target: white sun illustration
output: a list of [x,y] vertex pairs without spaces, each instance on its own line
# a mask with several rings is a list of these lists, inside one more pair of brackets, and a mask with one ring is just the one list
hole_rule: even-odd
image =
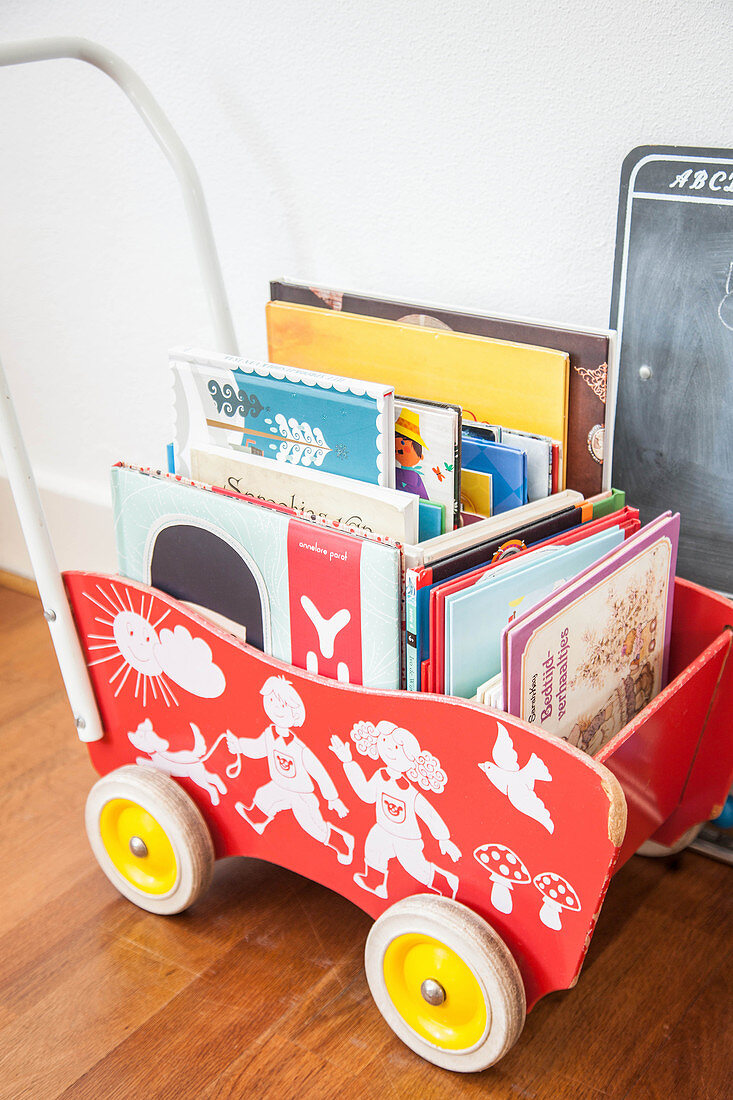
[[166,706],[179,705],[161,665],[161,648],[157,629],[170,613],[168,608],[156,622],[152,622],[155,597],[149,594],[149,606],[145,610],[146,594],[142,592],[139,611],[135,609],[129,590],[125,590],[126,603],[114,584],[110,582],[111,595],[99,585],[95,585],[101,597],[110,606],[105,606],[85,591],[83,595],[109,618],[95,616],[94,620],[111,629],[109,634],[88,634],[93,643],[88,646],[91,651],[115,650],[90,662],[90,667],[114,661],[119,662],[107,681],[110,685],[120,678],[113,695],[118,696],[132,672],[136,673],[134,696],[138,698],[142,686],[142,704],[146,706],[148,682],[154,699],[158,699],[158,690]]

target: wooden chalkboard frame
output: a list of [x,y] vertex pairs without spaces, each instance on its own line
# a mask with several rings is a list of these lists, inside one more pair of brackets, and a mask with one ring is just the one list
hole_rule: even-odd
[[646,522],[668,508],[680,511],[682,519],[678,574],[723,592],[733,591],[733,149],[644,146],[631,150],[622,165],[610,323],[618,332],[617,394],[611,395],[614,484],[624,489]]

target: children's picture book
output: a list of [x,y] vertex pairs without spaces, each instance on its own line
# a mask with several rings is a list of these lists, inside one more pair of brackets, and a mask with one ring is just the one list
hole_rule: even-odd
[[567,435],[569,362],[567,352],[506,341],[378,319],[300,305],[270,301],[266,310],[270,360],[302,368],[349,375],[374,381],[387,379],[394,384],[396,392],[415,395],[429,400],[460,404],[466,417],[496,423],[566,441]]
[[502,443],[496,443],[484,438],[470,426],[464,426],[462,433],[462,466],[464,470],[478,472],[490,475],[492,480],[492,515],[497,515],[527,504],[527,455],[525,451]]
[[489,518],[493,515],[492,501],[493,497],[492,488],[492,477],[490,473],[467,469],[461,469],[461,507],[463,512],[467,511],[479,518]]
[[593,506],[593,517],[594,519],[606,516],[624,507],[626,499],[625,491],[612,488],[595,498],[591,498]]
[[170,360],[174,383],[175,409],[175,472],[190,476],[190,447],[209,443],[259,449],[263,456],[288,465],[309,467],[385,486],[394,487],[394,389],[377,381],[370,382],[185,348],[171,352]]
[[401,573],[400,548],[391,544],[307,521],[278,506],[256,503],[224,490],[208,488],[176,476],[120,465],[112,469],[112,492],[119,571],[124,576],[155,587],[205,613],[212,612],[246,631],[246,643],[296,666],[345,682],[392,689],[400,686],[401,611],[400,584]]
[[[616,355],[615,334],[610,331],[578,328],[525,318],[507,317],[485,312],[469,312],[437,305],[345,292],[280,280],[271,283],[271,296],[273,300],[418,325],[422,327],[445,330],[566,351],[570,362],[569,391],[569,427],[567,441],[567,481],[560,479],[552,491],[566,486],[581,491],[585,497],[592,495],[610,484],[610,457],[605,453],[612,433],[606,431],[607,394],[614,395],[616,373]],[[563,439],[557,432],[542,431],[555,439]]]
[[642,529],[579,576],[504,629],[502,659],[503,689],[507,712],[544,728],[590,754],[594,754],[652,699],[666,683],[674,580],[679,532],[679,514],[666,514]]
[[[501,637],[506,625],[624,541],[620,528],[612,528],[566,547],[558,546],[540,547],[518,558],[507,560],[496,569],[488,571],[470,587],[447,596],[445,602],[444,665],[444,689],[447,694],[470,698],[474,696],[480,684],[501,672]],[[431,661],[437,656],[431,652]]]
[[461,407],[395,396],[395,484],[397,489],[416,494],[419,498],[444,505],[446,512],[445,530],[453,530],[459,518],[460,502]]
[[279,462],[234,448],[211,445],[190,448],[191,476],[195,480],[258,499],[280,504],[299,512],[309,519],[315,519],[390,537],[401,543],[419,542],[419,519],[418,498],[409,493],[352,479],[305,466]]
[[524,505],[520,508],[484,519],[467,527],[454,530],[414,547],[405,547],[405,562],[410,567],[419,567],[427,565],[490,541],[515,529],[520,529],[538,520],[560,514],[567,509],[572,509],[583,504],[582,495],[572,490],[566,490],[539,501]]
[[[445,604],[449,596],[460,592],[481,581],[488,571],[501,567],[503,559],[499,559],[441,582],[431,587],[429,601],[429,650],[434,673],[434,691],[445,691],[445,668],[444,663],[445,647],[442,641],[445,637]],[[513,561],[536,555],[549,548],[569,546],[614,527],[621,533],[623,539],[639,530],[638,509],[623,508],[615,514],[597,520],[592,519],[544,539],[539,545],[533,544],[524,549],[517,550],[513,555]]]
[[[530,515],[537,505],[531,505],[473,525],[473,529],[484,527],[484,537],[475,544],[470,544],[457,552],[437,559],[420,567],[410,566],[406,555],[422,548],[405,548],[405,625],[405,674],[407,690],[418,690],[421,664],[429,652],[429,600],[432,587],[436,584],[483,565],[520,552],[530,546],[581,524],[583,517],[583,508],[570,503],[550,514]],[[524,523],[512,526],[520,512],[524,514]],[[488,533],[484,525],[493,529]]]

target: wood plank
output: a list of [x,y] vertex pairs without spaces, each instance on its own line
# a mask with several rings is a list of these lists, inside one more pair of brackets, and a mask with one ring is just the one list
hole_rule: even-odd
[[643,1084],[632,1085],[625,1100],[667,1100],[672,1096],[695,1096],[702,1100],[715,1100],[733,1096],[733,1055],[728,1035],[719,1033],[715,1026],[715,1006],[727,1006],[729,1012],[733,1003],[733,950],[723,957],[719,957],[711,978],[693,997],[689,1006],[674,1029],[666,1028],[656,1053],[651,1061]]

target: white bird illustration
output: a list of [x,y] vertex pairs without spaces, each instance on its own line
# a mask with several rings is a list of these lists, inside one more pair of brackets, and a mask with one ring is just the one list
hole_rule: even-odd
[[493,763],[489,761],[477,764],[490,781],[501,793],[506,795],[510,802],[519,812],[536,820],[552,834],[554,830],[554,823],[545,804],[534,791],[534,784],[538,781],[549,782],[552,778],[544,762],[533,752],[527,763],[520,769],[517,755],[511,737],[504,726],[497,722],[497,737],[492,751]]

